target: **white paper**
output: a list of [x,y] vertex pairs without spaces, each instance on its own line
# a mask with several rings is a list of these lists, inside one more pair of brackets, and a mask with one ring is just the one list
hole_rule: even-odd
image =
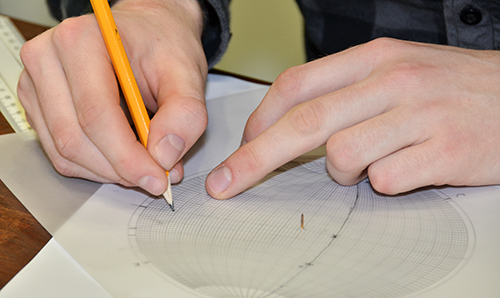
[[68,254],[56,240],[52,238],[33,260],[22,270],[23,274],[16,275],[0,292],[0,297],[5,298],[17,298],[21,297],[26,298],[54,297],[91,298],[108,298],[112,297]]
[[[481,297],[495,297],[500,291],[498,281],[500,264],[498,255],[498,231],[500,227],[498,218],[499,192],[495,187],[476,189],[460,189],[460,195],[451,199],[454,189],[428,190],[395,198],[373,195],[367,182],[349,188],[332,185],[325,174],[319,181],[315,172],[322,161],[316,161],[314,171],[298,176],[293,172],[279,184],[264,186],[276,177],[238,197],[226,202],[219,202],[202,195],[204,176],[185,179],[187,184],[175,188],[177,212],[172,213],[164,202],[112,185],[103,187],[54,235],[104,288],[117,297],[161,297],[167,292],[174,297],[333,297],[349,294],[356,297],[379,296],[470,297],[481,292]],[[315,204],[298,199],[304,193],[314,194]],[[301,188],[315,178],[317,187]],[[305,229],[300,228],[300,214],[305,214]],[[337,195],[331,198],[332,187]]]
[[[0,136],[0,177],[18,198],[24,198],[22,202],[52,235],[100,187],[100,184],[78,179],[72,179],[60,176],[54,170],[46,158],[34,133],[30,132]],[[68,297],[64,286],[60,282],[53,278],[49,281],[46,277],[63,275],[67,277],[66,284],[72,285],[73,289],[78,289],[78,285],[88,288],[93,286],[87,280],[92,277],[81,275],[81,267],[64,250],[53,238],[22,271],[0,291],[0,297],[29,297],[33,292],[38,297]],[[207,100],[257,90],[263,94],[269,87],[226,76],[209,74],[207,82],[206,95]],[[98,292],[102,290],[99,285],[93,292]],[[30,284],[29,289],[24,286],[25,282]],[[76,264],[72,269],[68,264]],[[37,274],[40,278],[36,279]]]
[[[287,165],[250,190],[228,201],[217,201],[209,198],[204,189],[204,178],[208,171],[229,155],[239,144],[244,123],[265,93],[264,88],[208,101],[210,123],[206,133],[188,156],[185,164],[186,176],[182,183],[173,187],[176,213],[171,211],[163,200],[154,199],[140,191],[127,189],[114,185],[105,185],[76,208],[52,233],[65,250],[113,297],[388,297],[414,296],[423,297],[497,297],[500,292],[500,236],[500,191],[496,186],[472,188],[438,188],[421,190],[394,197],[380,195],[372,191],[368,181],[349,187],[338,186],[328,177],[322,159]],[[54,198],[71,202],[72,196]],[[40,211],[29,209],[37,218]],[[18,196],[23,202],[31,199]]]

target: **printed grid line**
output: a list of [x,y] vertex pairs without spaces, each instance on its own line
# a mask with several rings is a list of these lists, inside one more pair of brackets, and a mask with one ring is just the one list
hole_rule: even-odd
[[[183,284],[209,296],[221,297],[396,297],[419,291],[443,279],[462,262],[467,251],[471,249],[469,234],[464,219],[447,200],[427,189],[397,196],[387,196],[374,192],[367,180],[351,187],[341,186],[332,181],[325,169],[324,159],[304,163],[289,163],[273,173],[254,187],[230,200],[222,202],[211,199],[204,189],[205,173],[186,178],[184,182],[173,189],[176,200],[176,212],[172,213],[166,203],[161,200],[148,199],[136,213],[131,225],[130,238],[141,255],[159,271]],[[305,230],[300,229],[300,214],[305,215]]]

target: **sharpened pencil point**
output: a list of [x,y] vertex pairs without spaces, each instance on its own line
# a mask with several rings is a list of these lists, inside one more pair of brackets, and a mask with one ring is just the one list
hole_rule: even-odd
[[167,175],[167,180],[168,184],[167,189],[163,195],[163,196],[167,203],[173,211],[175,211],[174,208],[173,203],[172,190],[171,186],[170,175]]

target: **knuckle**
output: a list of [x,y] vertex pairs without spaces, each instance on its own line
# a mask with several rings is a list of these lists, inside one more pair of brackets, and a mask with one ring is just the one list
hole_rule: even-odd
[[353,171],[357,169],[357,165],[356,160],[358,160],[357,154],[353,147],[341,136],[333,135],[327,142],[326,146],[327,152],[327,156],[332,166],[338,171],[344,173],[348,173]]
[[61,156],[57,156],[51,158],[52,163],[55,170],[60,174],[67,177],[73,177],[75,174],[71,168],[70,163],[70,162]]
[[204,103],[197,99],[185,101],[184,102],[181,107],[184,112],[183,112],[189,121],[188,122],[192,130],[201,133],[204,131],[208,124],[208,114],[207,109]]
[[290,110],[290,114],[289,119],[291,126],[297,133],[303,136],[310,136],[315,134],[322,129],[323,125],[324,117],[325,110],[321,103],[317,101],[311,101],[304,104],[297,106]]
[[59,25],[55,27],[52,36],[52,42],[58,47],[65,49],[73,48],[79,45],[79,41],[82,39],[82,35],[88,30],[90,24],[88,24],[88,17],[82,16],[80,17],[72,18],[68,18],[62,21]]
[[37,58],[39,51],[39,50],[41,46],[39,42],[39,39],[35,38],[35,39],[28,40],[22,47],[20,51],[20,54],[21,60],[26,68],[28,68],[39,59]]
[[256,136],[267,128],[266,122],[261,120],[259,116],[255,113],[252,113],[249,117],[246,123],[245,130],[243,134],[245,140],[248,141],[254,139]]
[[377,57],[392,59],[397,55],[404,49],[405,43],[400,40],[395,39],[386,37],[380,37],[375,39],[364,44],[362,48],[367,54],[373,55]]
[[263,166],[263,156],[257,152],[255,148],[250,146],[243,146],[238,149],[239,156],[237,160],[244,161],[238,168],[240,172],[245,173],[256,173],[262,170]]
[[[431,159],[434,165],[446,167],[448,165],[453,165],[453,167],[458,169],[460,168],[465,170],[464,164],[466,166],[467,161],[474,160],[478,157],[474,153],[475,149],[473,144],[463,131],[449,129],[451,130],[442,130],[446,131],[446,135],[442,136],[439,141],[435,141],[437,149],[428,153],[429,159]],[[443,179],[442,177],[438,177],[436,171],[433,176]]]
[[29,95],[30,93],[29,91],[32,87],[32,83],[30,79],[28,73],[27,75],[26,70],[24,70],[21,74],[19,78],[19,81],[17,87],[17,93],[19,100],[25,109],[27,113],[28,113],[31,107],[30,104],[30,99],[31,99]]
[[182,103],[180,111],[183,115],[183,119],[190,119],[186,122],[190,125],[192,130],[201,134],[204,131],[208,124],[208,115],[207,110],[205,104],[201,101],[197,99],[187,100]]
[[[375,163],[371,164],[368,168],[368,175],[370,183],[375,190],[381,193],[389,195],[394,195],[410,189],[404,189],[405,181],[408,181],[408,178],[411,177],[411,179],[418,179],[416,174],[415,174],[414,170],[408,171],[407,167],[408,168],[415,169],[407,164],[402,164],[395,162],[388,164],[382,164]],[[419,161],[414,161],[417,163]]]
[[294,97],[301,92],[303,79],[303,74],[301,70],[300,71],[300,66],[296,66],[289,68],[279,74],[272,86],[274,88],[281,98],[286,99],[291,98],[289,97]]
[[375,190],[381,193],[388,194],[395,194],[394,187],[393,188],[394,182],[395,181],[392,181],[391,177],[385,173],[381,172],[373,172],[369,171],[369,177],[370,183]]
[[428,71],[432,68],[430,64],[420,59],[415,60],[410,53],[413,49],[407,42],[386,37],[376,39],[367,43],[363,48],[363,53],[374,57],[378,64],[383,65],[382,76],[384,86],[400,89],[409,87],[414,88],[422,85],[422,82],[427,76]]
[[116,175],[111,178],[108,178],[110,183],[116,183],[122,185],[126,187],[132,187],[136,186],[136,185],[130,182],[124,178],[120,176]]
[[79,123],[83,130],[88,132],[91,127],[95,127],[104,114],[104,109],[98,107],[96,102],[88,100],[83,100],[79,105],[77,111],[77,118]]
[[202,101],[198,100],[194,100],[191,102],[193,103],[189,105],[188,111],[191,112],[189,113],[195,117],[203,128],[208,124],[208,115],[207,110],[205,105]]
[[386,194],[395,194],[394,190],[396,181],[395,178],[396,168],[395,170],[394,165],[388,167],[386,166],[381,166],[375,163],[369,166],[367,171],[370,183],[373,189],[381,193]]
[[52,133],[55,147],[58,153],[63,157],[68,160],[74,160],[78,158],[82,149],[82,142],[74,131],[69,128],[64,128],[62,129],[55,129]]
[[119,177],[114,179],[119,181],[120,184],[125,185],[125,180],[132,181],[138,180],[134,178],[134,176],[140,174],[135,171],[132,170],[134,164],[132,159],[124,157],[120,157],[111,164],[115,172],[116,172]]
[[414,88],[422,85],[422,82],[424,78],[425,66],[419,63],[407,61],[403,61],[396,64],[391,67],[387,74],[387,81],[392,83],[395,88],[405,88],[409,87]]
[[367,43],[367,45],[368,45],[376,49],[379,49],[385,52],[385,51],[393,49],[401,44],[401,41],[392,38],[386,37],[379,37]]

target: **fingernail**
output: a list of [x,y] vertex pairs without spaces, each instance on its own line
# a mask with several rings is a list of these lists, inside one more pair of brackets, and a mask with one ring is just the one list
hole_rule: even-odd
[[164,183],[159,179],[155,177],[151,176],[145,176],[138,180],[138,185],[145,190],[154,195],[160,195],[164,192],[165,188],[166,188]]
[[171,183],[179,183],[181,179],[181,178],[177,170],[173,169],[169,171],[169,175],[170,177]]
[[226,190],[230,184],[232,179],[232,174],[229,168],[228,168],[223,165],[217,168],[212,173],[211,172],[207,178],[207,184],[210,189],[215,193],[220,193]]
[[185,143],[183,139],[178,136],[174,134],[169,134],[162,139],[160,141],[156,146],[155,150],[159,161],[164,168],[168,170],[172,168],[179,159],[181,155],[185,148]]

